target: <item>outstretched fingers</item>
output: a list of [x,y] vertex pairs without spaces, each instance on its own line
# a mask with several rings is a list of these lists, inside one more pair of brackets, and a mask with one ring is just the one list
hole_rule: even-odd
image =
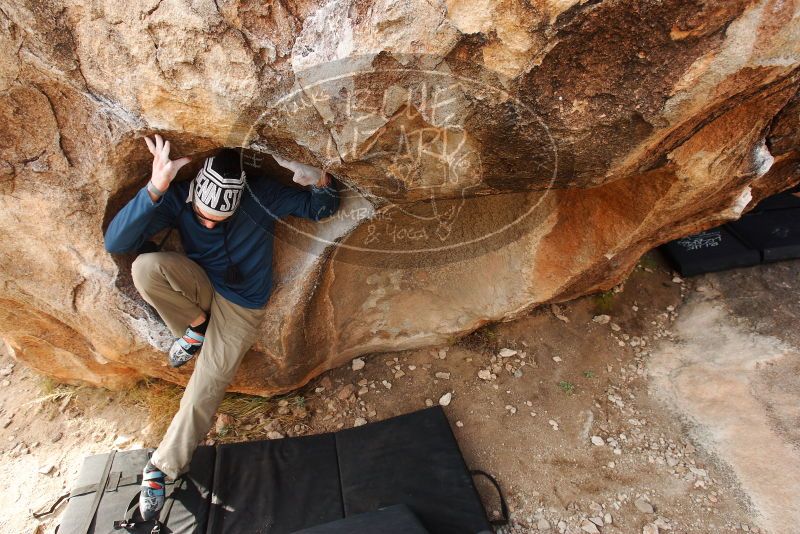
[[295,170],[295,166],[293,161],[284,158],[276,154],[273,154],[273,157],[278,164],[283,167],[290,170]]
[[149,137],[145,136],[144,139],[151,154],[154,156],[156,155],[156,148],[154,143]]
[[164,139],[158,134],[154,134],[153,139],[149,137],[145,136],[145,141],[150,152],[153,156],[152,173],[151,178],[158,189],[165,190],[173,180],[180,169],[191,161],[191,157],[183,157],[173,161],[169,159],[171,145],[169,141]]

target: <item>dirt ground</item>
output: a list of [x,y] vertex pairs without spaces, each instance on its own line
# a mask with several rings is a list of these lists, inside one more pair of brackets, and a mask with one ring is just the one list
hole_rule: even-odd
[[[452,400],[444,407],[469,466],[493,473],[505,489],[513,519],[501,532],[636,533],[800,532],[800,322],[800,262],[782,263],[680,280],[655,252],[645,256],[626,282],[615,290],[536,311],[515,321],[485,327],[449,347],[369,355],[360,362],[328,372],[294,394],[269,400],[229,396],[207,443],[318,433],[383,419],[437,403],[449,392]],[[181,391],[162,384],[149,384],[129,393],[53,385],[4,354],[0,359],[0,487],[0,532],[53,532],[63,505],[53,515],[37,520],[30,514],[49,506],[72,485],[85,455],[119,449],[156,445]],[[498,507],[489,488],[478,483],[488,511],[495,514]]]

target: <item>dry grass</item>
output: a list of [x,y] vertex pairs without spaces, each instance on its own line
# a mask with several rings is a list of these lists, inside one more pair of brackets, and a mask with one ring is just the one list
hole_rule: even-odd
[[[184,388],[156,379],[146,379],[130,390],[113,393],[99,388],[61,384],[43,376],[40,383],[42,395],[30,402],[43,404],[51,409],[71,404],[91,412],[92,407],[100,405],[113,394],[113,401],[122,408],[129,407],[143,410],[147,415],[147,443],[160,440],[178,409]],[[270,431],[276,431],[284,434],[288,431],[301,434],[310,430],[306,423],[308,418],[305,408],[305,397],[296,393],[269,398],[228,392],[223,400],[218,411],[223,423],[211,429],[209,437],[219,443],[265,439]]]
[[122,403],[138,407],[145,410],[148,418],[149,434],[155,436],[162,436],[166,430],[172,418],[178,409],[183,390],[166,382],[158,380],[145,380],[133,388],[121,394]]
[[278,397],[267,398],[233,393],[228,393],[217,412],[230,416],[232,424],[226,426],[215,437],[216,441],[223,443],[241,441],[247,441],[266,438],[269,431],[277,431],[284,433],[290,429],[296,429],[303,433],[309,430],[304,422],[306,419],[305,398],[297,393]]
[[73,400],[77,397],[79,393],[84,387],[58,383],[47,377],[43,377],[40,385],[43,395],[32,400],[26,404],[60,403],[65,402],[65,399]]
[[496,330],[498,324],[494,323],[489,323],[458,339],[455,344],[464,348],[478,352],[484,352],[488,354],[496,352],[500,347],[500,340]]

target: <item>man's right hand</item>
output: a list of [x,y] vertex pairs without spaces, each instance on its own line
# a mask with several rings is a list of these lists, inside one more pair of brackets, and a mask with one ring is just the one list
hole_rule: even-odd
[[[160,134],[154,134],[154,141],[147,137],[144,138],[150,152],[154,157],[152,168],[151,180],[156,189],[164,194],[180,169],[190,161],[190,157],[184,157],[173,161],[169,159],[170,145],[170,141],[164,141]],[[158,198],[153,198],[154,194],[150,193],[151,199],[155,202]]]

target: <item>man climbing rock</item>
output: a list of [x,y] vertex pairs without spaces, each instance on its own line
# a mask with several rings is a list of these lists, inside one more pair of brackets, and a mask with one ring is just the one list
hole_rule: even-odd
[[211,427],[213,417],[244,355],[255,340],[271,292],[274,219],[292,215],[318,221],[335,213],[339,205],[339,197],[330,174],[314,167],[276,157],[278,163],[294,172],[294,182],[311,186],[310,190],[285,186],[269,179],[248,180],[236,150],[226,149],[206,159],[196,177],[189,182],[172,183],[179,169],[189,162],[189,158],[169,159],[170,143],[157,134],[152,139],[144,137],[153,158],[151,178],[112,220],[105,234],[105,248],[110,253],[138,252],[147,239],[166,227],[177,227],[185,253],[156,251],[139,254],[132,266],[133,281],[142,298],[153,306],[176,338],[169,351],[169,363],[175,368],[195,358],[195,366],[180,403],[180,408],[144,470],[140,503],[141,515],[147,520],[154,518],[164,504],[165,475],[176,478],[186,471],[195,449]]

